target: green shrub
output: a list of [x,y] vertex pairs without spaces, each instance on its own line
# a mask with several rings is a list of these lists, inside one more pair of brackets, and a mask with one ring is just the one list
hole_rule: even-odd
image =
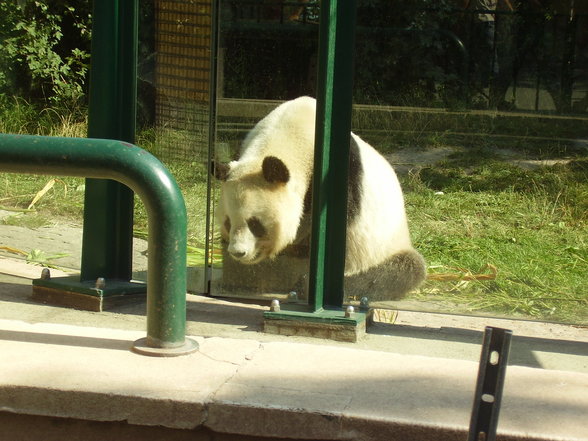
[[90,29],[89,3],[76,0],[4,0],[0,4],[0,94],[9,95],[19,95],[34,101],[41,100],[54,105],[70,107],[77,104],[84,98],[89,59]]

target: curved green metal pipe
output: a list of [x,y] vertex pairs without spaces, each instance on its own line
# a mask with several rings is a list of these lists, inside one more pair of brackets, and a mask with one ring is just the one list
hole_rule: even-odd
[[82,138],[67,138],[0,134],[0,171],[6,172],[85,177],[115,180],[126,185],[139,195],[147,209],[149,238],[147,297],[147,346],[155,348],[174,348],[184,345],[186,322],[186,209],[182,194],[174,178],[160,161],[146,151],[129,143],[113,140]]

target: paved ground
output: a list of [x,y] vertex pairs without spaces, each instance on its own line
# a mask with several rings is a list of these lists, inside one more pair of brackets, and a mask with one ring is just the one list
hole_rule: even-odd
[[[587,441],[588,329],[569,326],[405,312],[401,310],[395,324],[376,323],[359,343],[340,343],[309,338],[268,335],[260,330],[263,307],[188,295],[188,335],[201,346],[191,355],[165,360],[141,356],[128,351],[134,341],[145,335],[145,303],[121,306],[109,312],[95,313],[38,304],[30,300],[30,280],[0,273],[0,414],[8,424],[0,427],[0,435],[13,422],[8,415],[41,415],[91,421],[125,421],[132,424],[281,438],[374,441],[397,441],[409,439],[456,441],[465,439],[472,403],[483,327],[489,325],[511,328],[514,334],[499,427],[503,441],[516,441],[521,439]],[[21,262],[3,259],[0,269],[25,275],[31,269]],[[64,439],[78,440],[73,432],[54,422],[46,435],[62,427]]]
[[[70,269],[79,270],[82,238],[82,228],[81,224],[67,223],[57,219],[53,224],[34,229],[16,225],[0,225],[0,255],[23,258],[23,253],[27,254],[34,250],[42,251],[41,257],[48,256],[63,255],[63,257],[52,259],[51,263],[63,269]],[[133,258],[134,270],[141,271],[147,269],[147,241],[135,237]],[[4,210],[0,210],[0,221],[6,217],[18,215],[18,213]]]
[[[290,341],[262,342],[255,340],[194,336],[200,351],[179,358],[163,359],[139,356],[127,350],[142,332],[0,320],[0,408],[16,414],[54,416],[94,421],[123,421],[138,425],[156,425],[180,429],[205,428],[217,432],[277,438],[373,441],[428,440],[456,441],[465,439],[470,414],[477,367],[476,363],[453,359],[428,357]],[[499,428],[502,440],[587,440],[588,376],[576,372],[552,371],[511,365],[508,370]],[[61,439],[80,440],[71,432]],[[59,422],[55,421],[49,433],[59,429]]]
[[[524,366],[576,371],[588,373],[588,328],[558,324],[400,311],[393,324],[383,320],[370,327],[368,333],[357,343],[342,343],[308,338],[267,335],[262,332],[262,313],[267,307],[193,295],[187,295],[188,334],[209,337],[222,337],[264,341],[285,341],[308,342],[321,345],[340,346],[416,355],[422,355],[478,361],[484,326],[495,326],[514,330],[514,337],[511,363]],[[31,300],[31,278],[38,277],[38,269],[15,259],[0,258],[0,319],[21,320],[32,323],[52,323],[143,331],[146,329],[145,302],[118,307],[110,311],[100,313],[76,310],[39,304]]]

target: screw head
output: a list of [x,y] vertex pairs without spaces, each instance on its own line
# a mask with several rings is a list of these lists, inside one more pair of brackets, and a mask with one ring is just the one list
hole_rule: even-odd
[[360,307],[361,309],[365,309],[369,308],[369,298],[366,296],[362,296],[360,300]]
[[288,295],[288,301],[296,301],[298,300],[298,296],[296,291],[290,291]]
[[271,302],[270,307],[270,311],[273,312],[279,312],[280,310],[280,303],[278,299],[273,299]]
[[350,305],[346,307],[345,313],[345,317],[347,318],[351,317],[355,310],[353,306]]
[[51,278],[50,269],[48,268],[43,268],[41,274],[41,279],[45,280],[49,280]]
[[95,286],[96,289],[104,289],[105,287],[106,281],[105,283],[105,278],[101,277],[100,277],[96,279]]

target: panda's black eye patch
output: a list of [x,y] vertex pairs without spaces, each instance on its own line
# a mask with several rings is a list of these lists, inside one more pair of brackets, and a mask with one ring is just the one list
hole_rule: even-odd
[[260,238],[264,236],[267,232],[266,229],[256,217],[253,217],[247,220],[247,224],[252,234],[256,237]]
[[230,232],[231,227],[231,223],[229,218],[228,215],[225,219],[224,223],[224,227],[227,232]]

